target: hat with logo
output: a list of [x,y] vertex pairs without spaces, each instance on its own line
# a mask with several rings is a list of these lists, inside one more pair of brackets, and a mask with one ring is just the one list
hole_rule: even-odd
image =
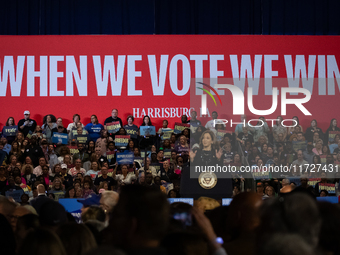
[[24,110],[24,115],[30,115],[30,113],[27,109],[25,112]]

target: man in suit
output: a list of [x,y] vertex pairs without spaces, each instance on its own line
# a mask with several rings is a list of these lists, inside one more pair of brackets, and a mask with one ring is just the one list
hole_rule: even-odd
[[46,196],[45,188],[43,184],[40,184],[37,186],[38,196],[31,201],[31,205],[35,208],[38,214],[40,214],[40,209],[43,204],[48,201],[51,201],[51,199]]

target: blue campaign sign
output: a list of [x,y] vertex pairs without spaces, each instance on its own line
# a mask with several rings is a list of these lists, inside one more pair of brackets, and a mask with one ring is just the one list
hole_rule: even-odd
[[232,200],[232,198],[222,198],[222,206],[229,206]]
[[133,164],[134,158],[134,153],[132,152],[123,152],[119,153],[119,151],[116,155],[116,160],[118,164]]
[[168,201],[171,205],[171,203],[180,202],[186,203],[192,205],[193,207],[194,203],[194,199],[192,198],[168,198]]
[[83,206],[84,205],[80,203],[76,200],[85,200],[83,199],[77,198],[79,199],[71,198],[60,198],[58,202],[63,205],[66,211],[70,213],[80,210]]
[[140,135],[143,136],[152,135],[156,135],[156,131],[155,126],[141,126],[140,129]]
[[74,199],[68,198],[60,198],[58,202],[62,205],[64,206],[65,210],[71,214],[75,219],[77,223],[81,223],[81,210],[83,206],[84,205],[80,203],[76,200],[86,200],[83,198],[77,198],[79,199],[73,198]]
[[52,139],[52,143],[56,143],[57,144],[59,143],[64,144],[68,144],[68,134],[62,133],[53,133]]
[[3,135],[5,135],[7,137],[12,136],[16,136],[16,135],[18,131],[18,126],[4,126],[3,129]]
[[21,197],[24,193],[24,191],[22,189],[20,190],[6,191],[5,194],[6,197],[12,197],[16,202],[20,203],[21,201]]
[[338,204],[339,200],[340,199],[336,196],[330,196],[328,197],[317,197],[317,201],[327,202],[331,203]]

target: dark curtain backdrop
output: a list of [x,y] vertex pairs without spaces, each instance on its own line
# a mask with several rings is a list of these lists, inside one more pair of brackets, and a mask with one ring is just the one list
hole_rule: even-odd
[[57,35],[62,34],[66,35],[79,34],[260,34],[307,35],[340,35],[340,0],[0,0],[0,35]]

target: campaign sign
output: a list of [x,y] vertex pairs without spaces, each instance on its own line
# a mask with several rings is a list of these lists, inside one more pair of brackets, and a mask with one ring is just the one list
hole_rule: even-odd
[[321,190],[325,190],[330,194],[335,194],[335,184],[325,183],[319,183],[319,192],[323,191]]
[[24,193],[24,191],[22,189],[20,190],[6,191],[5,194],[6,197],[12,197],[16,202],[20,203],[21,201],[21,197]]
[[[145,151],[143,151],[145,150],[141,151],[141,157],[144,158],[145,158]],[[147,151],[146,154],[147,152],[148,158],[151,158],[151,151]]]
[[12,136],[16,136],[16,135],[18,131],[18,126],[4,126],[3,131],[3,135],[5,135],[7,137]]
[[76,138],[77,143],[79,143],[86,144],[88,140],[88,136],[86,135],[77,135]]
[[59,143],[64,144],[68,144],[68,134],[62,133],[53,133],[52,139],[52,143],[61,144]]
[[142,168],[143,164],[144,166],[144,158],[140,157],[134,157],[134,162],[138,162]]
[[166,159],[170,159],[171,157],[171,149],[165,149],[164,152],[164,158]]
[[180,123],[176,122],[175,125],[174,132],[175,134],[179,134],[183,132],[182,131],[186,128],[190,128],[190,125],[188,124]]
[[118,147],[127,147],[128,143],[130,139],[130,135],[116,135],[115,138],[115,146]]
[[62,205],[64,206],[65,210],[71,214],[75,219],[77,223],[80,223],[81,221],[81,208],[84,206],[76,200],[85,200],[82,198],[75,199],[67,198],[60,198],[58,202]]
[[65,194],[65,192],[63,191],[51,191],[53,190],[49,191],[49,193],[53,193],[55,197],[55,201],[57,201],[58,203],[59,199],[60,199],[64,198]]
[[171,205],[171,203],[180,202],[189,204],[193,206],[194,204],[194,199],[192,198],[168,198],[168,201]]
[[318,200],[316,201],[323,202],[327,202],[335,204],[338,204],[339,200],[340,199],[336,196],[333,196],[329,197],[319,197],[315,198]]
[[110,123],[106,123],[106,126],[108,133],[113,134],[117,132],[118,132],[121,127],[120,122],[118,121],[117,121]]
[[314,189],[316,184],[317,183],[321,181],[321,178],[310,178],[308,181],[308,185],[312,186]]
[[156,133],[155,126],[141,126],[140,129],[140,135],[143,136],[156,135]]
[[33,133],[30,129],[26,137],[29,139],[31,139]]
[[321,155],[320,158],[320,160],[322,164],[326,164],[327,160],[327,155]]
[[70,154],[73,155],[77,153],[79,153],[79,151],[77,147],[78,146],[67,146],[70,150]]
[[232,198],[222,198],[222,206],[229,206],[232,200]]
[[170,141],[171,136],[173,132],[174,131],[170,128],[162,128],[162,131],[163,135],[161,136],[161,140],[164,140],[169,139]]
[[293,141],[292,143],[293,149],[297,152],[299,150],[306,151],[307,145],[307,141]]
[[133,164],[134,157],[134,153],[132,152],[119,152],[116,154],[116,158],[117,162],[119,165],[124,164]]
[[328,141],[330,142],[328,143],[334,143],[335,137],[338,133],[340,136],[340,131],[329,131],[329,136],[327,137],[329,137]]
[[127,133],[128,136],[129,134],[132,139],[137,139],[138,129],[138,127],[134,126],[124,126],[125,129]]
[[159,172],[163,166],[163,164],[161,163],[151,163],[150,166],[154,167],[156,170],[158,174]]
[[261,169],[256,168],[258,167],[253,167],[252,169],[252,173],[253,177],[255,180],[262,179],[269,179],[269,171],[264,171]]
[[106,153],[106,157],[109,162],[110,162],[114,159],[115,155],[115,152],[117,151],[107,151]]

